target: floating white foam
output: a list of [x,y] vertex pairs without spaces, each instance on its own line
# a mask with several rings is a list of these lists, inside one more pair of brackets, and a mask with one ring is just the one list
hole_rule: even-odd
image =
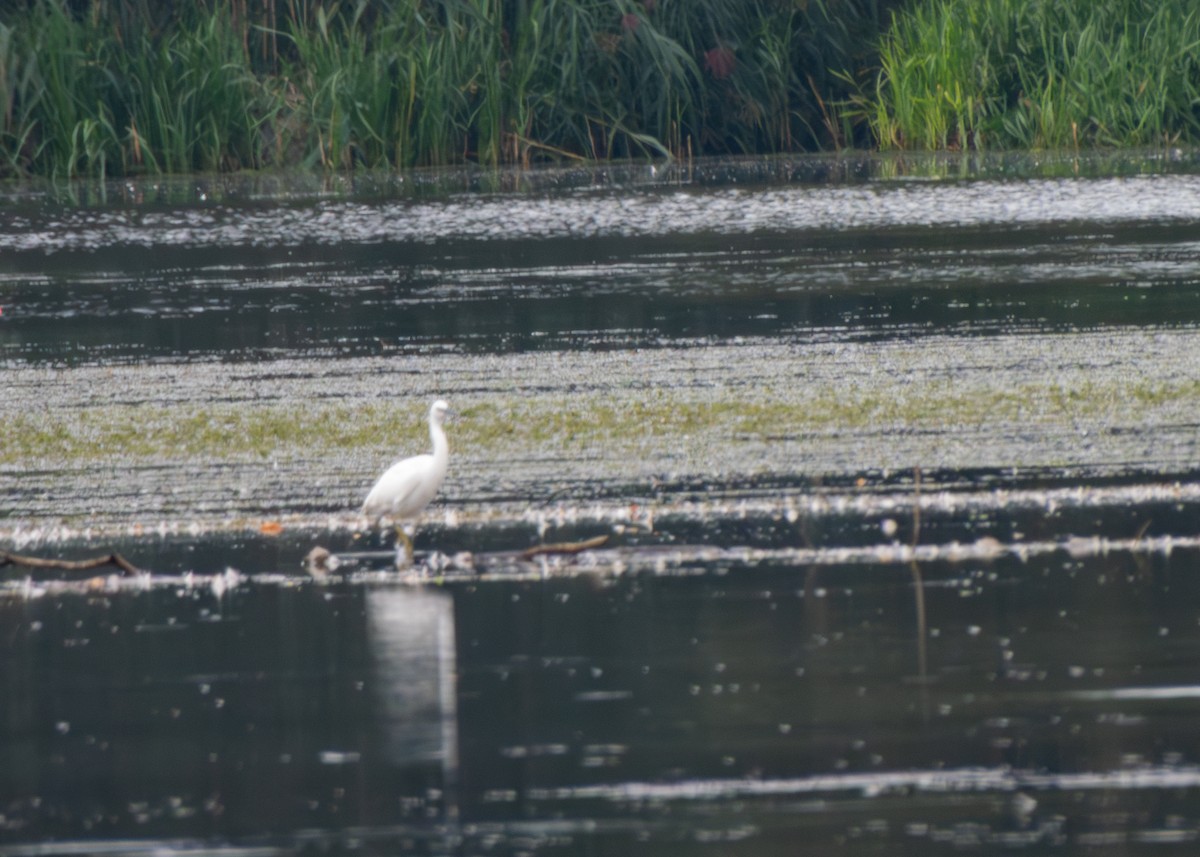
[[1046,773],[1005,767],[846,773],[775,779],[695,779],[675,783],[633,782],[529,789],[529,797],[538,800],[600,800],[617,802],[726,800],[740,798],[851,794],[866,797],[879,797],[893,794],[967,792],[1015,792],[1022,789],[1074,791],[1194,788],[1200,785],[1200,767],[1149,767],[1091,772]]

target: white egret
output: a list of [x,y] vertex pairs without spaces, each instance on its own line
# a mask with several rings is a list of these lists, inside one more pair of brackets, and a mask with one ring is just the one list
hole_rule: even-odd
[[397,538],[404,545],[407,560],[410,565],[413,557],[413,544],[402,528],[401,521],[418,515],[433,499],[442,483],[448,468],[449,449],[447,439],[442,427],[449,410],[448,404],[439,398],[431,405],[428,420],[433,449],[432,454],[423,454],[403,459],[393,464],[377,481],[368,494],[361,511],[378,526],[381,518],[390,517],[395,521]]

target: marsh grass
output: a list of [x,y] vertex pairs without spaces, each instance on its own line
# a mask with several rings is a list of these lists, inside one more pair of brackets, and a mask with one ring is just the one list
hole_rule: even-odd
[[0,176],[41,175],[60,177],[292,167],[312,169],[393,168],[460,163],[528,165],[536,161],[775,153],[861,145],[903,149],[1040,148],[1159,145],[1200,139],[1200,11],[1184,0],[1057,0],[910,0],[379,0],[202,0],[193,4],[24,0],[0,10]]
[[193,26],[156,39],[145,31],[123,60],[111,63],[115,124],[126,131],[117,141],[124,159],[122,165],[124,173],[145,168],[158,172],[210,171],[241,165],[257,168],[263,161],[259,147],[258,126],[271,115],[263,106],[256,83],[242,61],[241,43],[219,15],[202,16]]
[[59,0],[27,0],[0,11],[0,176],[47,175],[57,178],[301,166],[309,169],[398,168],[454,163],[527,164],[539,161],[787,152],[864,145],[898,149],[1067,148],[1195,142],[1200,136],[1200,12],[1185,0],[952,0],[689,0],[285,0],[217,0],[174,6],[131,0],[89,4]]
[[894,0],[809,0],[805,3],[717,0],[396,0],[369,3],[334,0],[221,0],[168,6],[136,0],[83,4],[57,0],[5,4],[0,23],[0,172],[63,177],[289,166],[336,169],[457,163],[526,164],[542,159],[605,159],[787,151],[845,145],[867,126],[840,107],[875,59],[870,49]]
[[922,0],[897,14],[880,47],[880,71],[875,92],[863,102],[881,146],[899,148],[1077,148],[1083,146],[1140,146],[1197,140],[1200,129],[1200,8],[1184,0],[1115,0],[1103,3],[1081,0],[1030,3],[1023,0],[980,0],[970,3]]

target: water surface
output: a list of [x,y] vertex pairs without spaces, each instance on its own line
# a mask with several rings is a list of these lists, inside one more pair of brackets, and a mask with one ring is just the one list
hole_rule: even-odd
[[[0,847],[6,853],[792,854],[800,840],[815,853],[1189,853],[1200,830],[1200,752],[1195,737],[1200,621],[1193,579],[1200,542],[1197,454],[1200,172],[1190,152],[1105,157],[863,158],[313,179],[220,177],[8,190],[0,200],[0,549],[72,557],[118,549],[147,574],[30,575],[6,568],[0,595]],[[436,395],[453,403],[451,477],[417,529],[418,568],[396,573],[389,541],[354,514],[368,485],[392,458],[424,447],[423,411]],[[605,535],[607,543],[577,555],[521,555],[529,546]],[[310,578],[300,561],[318,543],[335,554],[333,573]]]

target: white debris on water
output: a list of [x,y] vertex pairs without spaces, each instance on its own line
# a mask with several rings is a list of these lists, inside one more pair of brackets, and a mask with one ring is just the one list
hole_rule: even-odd
[[[1051,489],[958,490],[875,492],[758,492],[747,495],[705,498],[664,496],[647,507],[622,500],[585,503],[557,503],[549,507],[530,506],[526,501],[511,501],[478,508],[460,507],[452,515],[456,527],[475,528],[520,524],[535,529],[551,520],[557,528],[593,525],[610,530],[645,532],[645,527],[631,527],[631,518],[652,516],[661,531],[683,523],[701,523],[752,517],[768,518],[790,526],[829,517],[873,520],[884,514],[936,513],[950,517],[968,518],[981,512],[1060,511],[1072,509],[1132,508],[1157,504],[1200,504],[1200,483],[1142,483],[1110,486],[1075,486]],[[216,534],[258,535],[268,526],[278,525],[280,532],[344,534],[361,532],[362,516],[348,513],[314,518],[302,514],[271,519],[213,518],[200,521],[115,522],[75,528],[65,524],[0,528],[0,538],[17,548],[148,538],[159,540],[203,537]],[[1115,541],[1097,536],[1065,536],[1062,544],[1071,554],[1094,555]],[[995,549],[996,539],[987,535],[976,542],[975,553]],[[890,539],[877,547],[884,552],[908,549]],[[1017,539],[1013,550],[1031,544]],[[1160,544],[1169,550],[1170,538]],[[437,512],[425,517],[436,521]]]
[[[897,543],[830,547],[768,547],[691,544],[606,548],[555,555],[522,556],[521,551],[461,553],[449,558],[435,552],[420,560],[414,568],[398,572],[372,569],[375,553],[338,555],[339,576],[345,580],[425,586],[434,577],[443,583],[501,580],[541,580],[551,577],[618,577],[628,574],[659,576],[689,576],[719,569],[751,572],[756,568],[848,568],[907,569],[933,563],[991,563],[1009,556],[1023,562],[1059,555],[1078,560],[1117,554],[1170,556],[1176,550],[1200,551],[1200,536],[1165,536],[1130,538],[1072,537],[1002,542],[990,536],[967,542],[910,545]],[[70,592],[112,592],[161,587],[208,589],[219,599],[226,592],[252,582],[283,584],[305,579],[276,573],[247,575],[232,569],[212,574],[143,574],[127,577],[111,575],[75,580],[51,579],[34,583],[30,577],[12,579],[0,585],[0,594],[28,600]]]
[[1138,221],[1144,223],[1192,222],[1200,219],[1200,175],[1141,175],[1076,181],[1057,178],[916,183],[879,181],[848,185],[797,185],[770,187],[732,187],[701,194],[654,187],[640,194],[603,188],[561,195],[515,194],[452,196],[429,200],[370,201],[314,199],[305,204],[250,209],[215,206],[157,211],[80,209],[0,235],[0,250],[50,251],[118,247],[190,246],[195,247],[310,246],[476,240],[661,236],[665,233],[727,235],[767,232],[943,227],[970,228],[996,224],[1045,225],[1085,221],[1099,224]]
[[690,779],[678,782],[623,782],[528,789],[529,798],[541,801],[582,801],[637,802],[702,801],[763,798],[820,794],[854,793],[869,798],[926,793],[1016,792],[1021,789],[1067,791],[1170,789],[1200,788],[1200,766],[1144,766],[1127,769],[1055,773],[1002,766],[998,767],[923,769],[817,775],[809,777],[771,778]]

